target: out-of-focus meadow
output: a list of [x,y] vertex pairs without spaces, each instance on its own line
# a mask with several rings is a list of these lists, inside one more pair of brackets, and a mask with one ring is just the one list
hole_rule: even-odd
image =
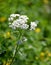
[[[9,63],[11,62],[12,58],[12,53],[14,49],[14,47],[16,43],[17,36],[18,34],[12,30],[11,32],[11,29],[9,27],[8,22],[9,24],[8,18],[10,15],[10,14],[14,13],[27,15],[28,16],[30,21],[34,21],[37,20],[39,21],[38,26],[35,30],[30,32],[26,31],[25,34],[25,35],[27,38],[28,39],[26,43],[25,41],[24,44],[20,45],[20,47],[19,51],[16,56],[15,59],[16,59],[12,65],[19,65],[17,64],[22,65],[51,65],[51,0],[0,0],[0,65],[10,65]],[[14,32],[15,34],[12,33]]]

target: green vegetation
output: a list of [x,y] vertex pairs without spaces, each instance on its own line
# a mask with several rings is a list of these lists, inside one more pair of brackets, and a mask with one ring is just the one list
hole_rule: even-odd
[[[0,65],[10,65],[11,61],[12,63],[13,56],[13,52],[17,44],[16,44],[18,40],[19,33],[15,31],[10,28],[9,27],[8,23],[9,23],[8,19],[10,15],[10,14],[14,13],[23,15],[22,14],[29,16],[27,17],[29,17],[29,21],[33,21],[37,20],[39,21],[38,26],[35,30],[28,32],[30,31],[26,31],[24,32],[23,30],[24,35],[27,39],[27,41],[20,44],[19,45],[17,48],[18,51],[17,52],[15,57],[14,58],[14,63],[13,61],[12,65],[19,65],[17,64],[22,65],[51,65],[51,0],[0,0]],[[22,35],[21,31],[20,32]]]

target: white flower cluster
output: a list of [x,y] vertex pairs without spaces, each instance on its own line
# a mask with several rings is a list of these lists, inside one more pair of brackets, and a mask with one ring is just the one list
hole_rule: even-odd
[[28,29],[30,25],[30,30],[34,30],[37,26],[37,23],[35,22],[31,22],[29,26],[27,23],[29,18],[25,15],[13,14],[12,13],[8,19],[8,20],[12,22],[9,23],[9,27],[13,28],[14,29],[19,28],[24,29]]

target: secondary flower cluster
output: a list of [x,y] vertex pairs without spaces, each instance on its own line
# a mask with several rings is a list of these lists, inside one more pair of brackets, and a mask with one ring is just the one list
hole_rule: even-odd
[[25,15],[15,14],[11,14],[9,18],[7,19],[12,22],[9,23],[9,27],[13,28],[14,29],[20,28],[23,29],[29,29],[30,27],[30,30],[35,30],[36,26],[37,28],[37,23],[36,22],[32,22],[29,24],[27,24],[29,18]]

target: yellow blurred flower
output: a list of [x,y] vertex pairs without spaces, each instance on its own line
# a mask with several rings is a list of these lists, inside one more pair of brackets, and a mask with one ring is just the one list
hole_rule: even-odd
[[41,51],[40,56],[44,56],[45,54],[46,53],[42,52]]
[[46,53],[42,52],[40,54],[40,58],[43,62],[44,60],[44,58],[45,54]]
[[6,63],[6,65],[11,65],[8,63]]
[[6,35],[8,38],[11,36],[10,32],[7,32]]
[[51,57],[51,53],[48,53],[48,56]]
[[0,22],[5,22],[6,21],[6,17],[0,17]]
[[35,31],[35,32],[39,33],[41,31],[40,28],[36,28]]
[[48,4],[48,0],[44,0],[42,1],[46,4]]
[[4,35],[5,38],[9,38],[11,36],[10,32],[6,32]]

